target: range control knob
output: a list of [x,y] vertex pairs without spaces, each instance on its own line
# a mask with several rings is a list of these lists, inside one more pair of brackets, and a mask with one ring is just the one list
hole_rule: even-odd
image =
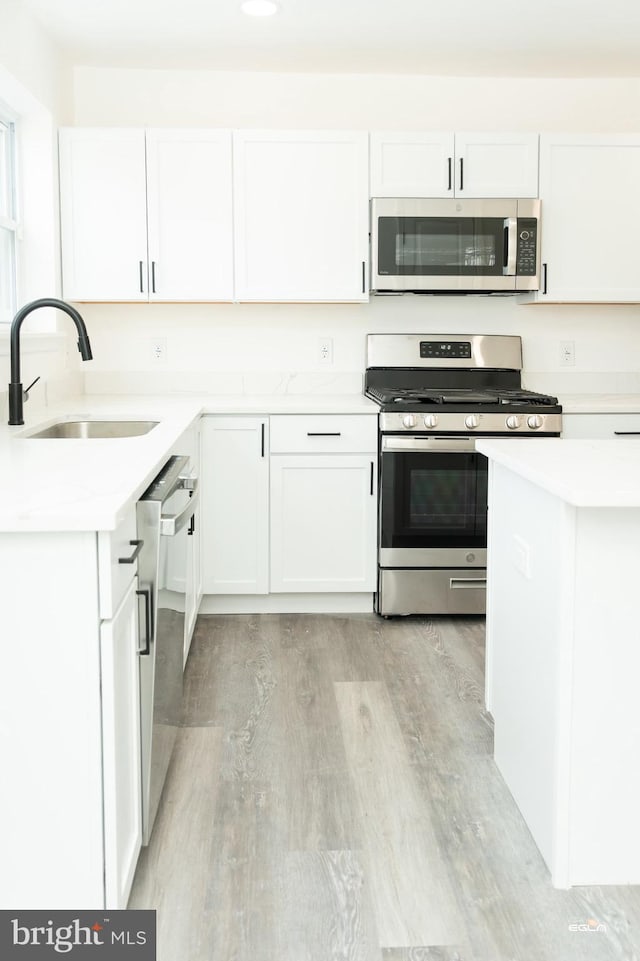
[[511,430],[515,430],[519,428],[521,423],[521,417],[515,414],[512,414],[506,417],[506,424],[507,428]]
[[407,414],[402,417],[402,422],[405,428],[410,429],[414,428],[416,426],[417,420],[416,416],[412,414]]
[[539,414],[530,415],[527,419],[527,424],[530,429],[535,430],[539,429],[543,423],[543,419]]
[[424,427],[431,429],[437,427],[438,419],[436,414],[431,413],[424,416]]
[[465,426],[469,429],[474,429],[478,426],[479,422],[479,417],[475,414],[471,414],[465,417]]

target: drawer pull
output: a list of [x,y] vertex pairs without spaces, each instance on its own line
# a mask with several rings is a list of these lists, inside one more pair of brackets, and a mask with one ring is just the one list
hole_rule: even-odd
[[337,437],[341,436],[341,432],[307,432],[307,437]]
[[449,578],[450,589],[486,589],[486,578]]
[[640,436],[640,431],[614,431],[614,436]]
[[118,561],[119,564],[133,564],[139,555],[143,545],[145,541],[141,540],[130,540],[129,544],[134,547],[134,549],[130,557],[124,558],[119,558]]

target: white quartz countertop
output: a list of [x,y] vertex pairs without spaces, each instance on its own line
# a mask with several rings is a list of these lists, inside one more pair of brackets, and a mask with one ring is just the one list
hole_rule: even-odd
[[564,414],[597,414],[620,413],[635,413],[640,412],[640,394],[636,393],[595,393],[591,394],[571,394],[559,395],[559,401],[562,406]]
[[[360,395],[319,395],[285,395],[121,396],[81,395],[51,407],[32,411],[25,405],[25,426],[0,428],[0,532],[113,530],[167,460],[181,436],[201,414],[310,414],[376,413],[377,406]],[[28,434],[59,419],[148,419],[160,422],[146,435],[126,438],[92,439],[29,439]]]
[[592,439],[528,438],[503,440],[478,438],[476,448],[490,459],[511,470],[570,504],[579,507],[640,507],[640,439]]

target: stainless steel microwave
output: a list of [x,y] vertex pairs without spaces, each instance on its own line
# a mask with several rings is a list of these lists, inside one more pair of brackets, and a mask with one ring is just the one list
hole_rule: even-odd
[[371,205],[371,272],[373,293],[405,292],[428,293],[517,293],[539,289],[540,267],[540,200],[508,199],[473,200],[406,198],[401,199],[373,198]]

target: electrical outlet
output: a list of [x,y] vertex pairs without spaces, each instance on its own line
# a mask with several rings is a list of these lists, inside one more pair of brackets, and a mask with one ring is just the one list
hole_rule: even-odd
[[575,345],[573,341],[560,341],[560,366],[575,366]]
[[167,342],[166,338],[154,338],[149,342],[150,352],[150,359],[155,363],[162,363],[166,362],[167,356]]
[[333,343],[331,338],[320,338],[318,341],[318,362],[323,365],[327,366],[333,364]]

